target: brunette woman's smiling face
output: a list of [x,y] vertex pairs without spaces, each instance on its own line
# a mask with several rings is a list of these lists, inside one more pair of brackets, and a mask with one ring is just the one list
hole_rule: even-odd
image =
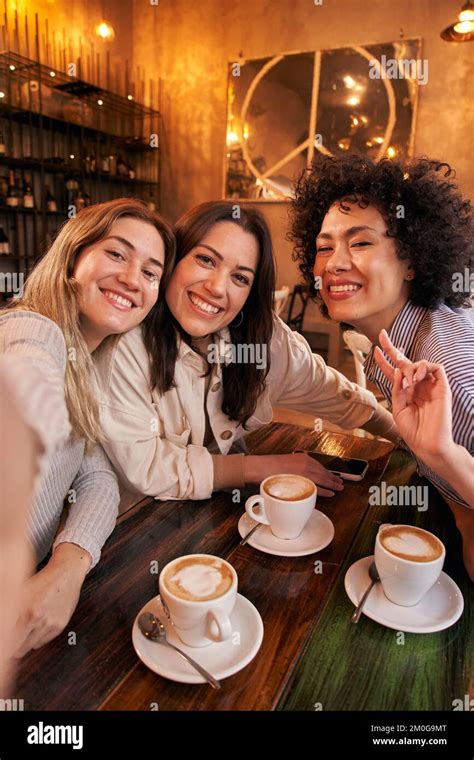
[[216,332],[230,324],[241,311],[250,293],[257,269],[259,256],[259,247],[257,239],[251,234],[242,230],[238,224],[228,221],[223,221],[215,224],[204,236],[201,241],[180,260],[174,270],[165,295],[170,310],[185,332],[192,337],[202,337]]
[[411,278],[409,261],[398,258],[395,239],[388,237],[386,223],[381,213],[372,204],[363,209],[356,203],[345,200],[344,205],[348,212],[341,211],[340,200],[332,205],[324,218],[320,232],[316,240],[316,256],[313,273],[322,282],[321,295],[331,318],[339,322],[347,322],[365,334],[374,342],[382,328],[389,329],[395,318],[409,298],[410,288],[407,278]]

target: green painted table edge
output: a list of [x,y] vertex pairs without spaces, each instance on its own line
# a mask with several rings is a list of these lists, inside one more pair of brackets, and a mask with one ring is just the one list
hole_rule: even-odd
[[[473,692],[474,650],[471,633],[474,629],[473,585],[469,580],[461,561],[461,541],[449,509],[430,485],[429,509],[424,513],[412,507],[369,506],[323,610],[308,641],[307,645],[277,705],[276,710],[409,711],[442,711],[451,710]],[[349,620],[354,609],[345,591],[344,578],[349,567],[360,558],[371,555],[378,526],[383,522],[415,524],[430,529],[445,542],[447,553],[444,569],[459,586],[464,596],[465,608],[460,621],[444,631],[431,634],[401,633],[378,624],[363,615],[356,626]],[[383,479],[389,484],[399,485],[406,482],[406,472],[414,460],[403,450],[394,450]],[[427,482],[415,476],[414,483],[427,488]]]

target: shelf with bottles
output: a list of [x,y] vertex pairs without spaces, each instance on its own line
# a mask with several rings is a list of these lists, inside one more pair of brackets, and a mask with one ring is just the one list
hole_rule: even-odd
[[159,164],[157,155],[153,161],[148,155],[125,153],[112,142],[104,146],[68,135],[67,136],[33,130],[13,131],[9,123],[0,118],[0,168],[4,167],[56,175],[77,172],[82,176],[98,182],[120,183],[124,186],[158,185]]
[[[40,171],[42,168],[45,174],[56,174],[63,175],[75,170],[74,164],[69,164],[63,159],[58,159],[54,161],[43,160],[35,158],[17,158],[0,154],[0,166]],[[127,174],[111,174],[110,170],[105,172],[93,171],[85,167],[83,171],[85,177],[92,180],[98,181],[103,180],[133,186],[149,185],[158,186],[158,182],[151,180],[134,177],[130,177],[130,169]]]
[[116,144],[124,150],[140,153],[147,153],[156,149],[142,136],[119,137],[104,131],[61,119],[50,117],[46,115],[13,107],[0,101],[0,116],[21,125],[50,130],[64,134],[70,134],[88,139],[101,144],[105,144],[112,138]]
[[50,67],[12,51],[0,52],[0,89],[3,93],[0,111],[8,112],[8,118],[19,123],[26,123],[44,128],[47,119],[47,127],[58,132],[71,130],[105,141],[111,136],[131,150],[148,151],[152,148],[143,135],[157,133],[160,116],[159,110],[137,102],[130,93],[125,97],[82,79],[80,69],[72,75],[58,69],[52,71]]
[[160,116],[159,112],[90,84],[57,71],[54,75],[36,62],[11,53],[0,53],[0,224],[9,243],[11,253],[0,255],[3,270],[12,268],[29,273],[65,221],[86,206],[124,196],[142,198],[151,209],[159,208],[160,153],[158,143]]

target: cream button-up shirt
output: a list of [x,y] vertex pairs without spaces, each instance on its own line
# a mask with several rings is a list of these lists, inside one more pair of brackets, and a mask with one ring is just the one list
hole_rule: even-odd
[[[211,363],[211,374],[206,391],[207,362],[181,339],[175,370],[175,385],[163,395],[150,388],[149,360],[139,327],[110,342],[95,358],[101,389],[101,421],[106,439],[104,445],[124,488],[160,499],[207,499],[213,493],[213,453],[227,454],[238,439],[271,421],[274,407],[278,406],[309,413],[349,429],[362,426],[373,416],[378,403],[372,393],[351,382],[339,372],[327,366],[320,356],[313,354],[306,340],[275,317],[274,332],[270,346],[271,366],[266,379],[266,387],[260,396],[254,413],[247,422],[246,429],[223,413],[222,363]],[[215,336],[219,356],[225,357],[230,338],[227,328]],[[206,425],[205,408],[208,415],[216,446],[207,448],[203,445]]]

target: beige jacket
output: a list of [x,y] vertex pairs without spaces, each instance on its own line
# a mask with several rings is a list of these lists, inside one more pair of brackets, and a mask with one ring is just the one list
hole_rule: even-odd
[[[351,382],[340,373],[326,365],[320,356],[313,354],[306,340],[276,317],[271,347],[271,366],[267,379],[266,388],[260,397],[254,415],[247,421],[247,430],[222,412],[222,365],[214,362],[206,397],[206,361],[181,340],[175,374],[175,386],[161,397],[156,390],[150,392],[149,361],[139,327],[125,334],[99,352],[96,362],[101,388],[101,419],[106,439],[104,446],[122,481],[122,485],[129,490],[163,499],[208,499],[216,486],[212,450],[203,445],[206,424],[205,407],[216,443],[216,452],[225,455],[239,438],[272,421],[274,407],[279,406],[309,413],[349,429],[359,427],[371,419],[377,407],[377,401],[372,393]],[[228,329],[218,334],[219,352],[223,353],[229,340]]]

